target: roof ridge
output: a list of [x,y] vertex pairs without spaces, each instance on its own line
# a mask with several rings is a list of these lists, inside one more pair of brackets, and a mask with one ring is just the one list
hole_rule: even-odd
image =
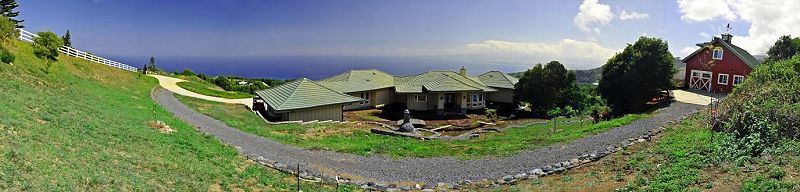
[[[333,92],[340,95],[356,98],[356,97],[345,94],[338,91],[336,91],[325,86],[323,86],[315,82],[311,81],[310,82],[318,86]],[[359,99],[361,99],[360,97]]]
[[[470,85],[469,84],[462,81],[457,78],[451,76],[445,75],[457,81],[470,87],[482,90],[484,89],[477,87]],[[475,81],[468,78],[464,78],[467,79],[468,79],[473,82],[476,83]],[[480,84],[479,82],[478,84]]]
[[297,85],[294,90],[293,88],[288,96],[279,106],[281,106],[285,103],[289,101],[289,99],[293,98],[294,95],[300,87],[304,81],[311,81],[304,77],[295,81],[297,81]]

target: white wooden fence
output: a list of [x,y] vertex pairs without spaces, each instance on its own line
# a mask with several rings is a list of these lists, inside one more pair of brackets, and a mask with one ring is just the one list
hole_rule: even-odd
[[[102,64],[121,69],[136,72],[138,69],[129,65],[115,61],[111,60],[78,50],[74,48],[66,46],[61,47],[58,51],[66,55],[83,59]],[[34,37],[39,37],[35,34],[22,29],[18,29],[20,32],[20,39],[24,41],[30,42],[32,43]]]

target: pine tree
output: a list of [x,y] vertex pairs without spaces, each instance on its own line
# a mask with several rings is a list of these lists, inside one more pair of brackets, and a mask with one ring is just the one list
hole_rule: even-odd
[[18,20],[14,18],[19,15],[19,11],[14,11],[14,9],[18,7],[18,5],[15,0],[0,0],[0,12],[1,12],[3,16],[7,17],[16,24],[16,28],[24,28],[24,26],[20,24],[26,20]]
[[152,71],[156,71],[155,61],[154,57],[151,57],[149,62],[149,66],[151,70]]
[[64,42],[64,46],[72,47],[71,41],[70,32],[68,29],[66,33],[63,37],[62,35],[62,38]]

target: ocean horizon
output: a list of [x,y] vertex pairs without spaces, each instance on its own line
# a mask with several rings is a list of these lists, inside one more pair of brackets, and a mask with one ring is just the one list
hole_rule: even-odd
[[[363,69],[378,69],[397,76],[411,75],[433,70],[443,70],[458,71],[463,65],[471,76],[494,70],[510,73],[522,71],[531,68],[534,64],[518,64],[496,63],[475,60],[471,61],[457,60],[450,57],[383,57],[349,56],[279,56],[257,57],[197,57],[159,56],[155,57],[157,67],[170,72],[181,71],[188,68],[197,73],[202,73],[213,76],[219,75],[252,78],[287,79],[308,78],[314,80],[321,79],[350,70]],[[141,69],[149,61],[149,57],[110,57],[109,59],[116,60]]]

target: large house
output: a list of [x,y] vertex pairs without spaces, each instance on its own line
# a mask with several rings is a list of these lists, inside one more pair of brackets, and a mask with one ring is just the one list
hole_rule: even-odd
[[730,93],[735,85],[742,83],[751,70],[761,63],[758,60],[745,50],[731,43],[732,35],[726,33],[719,37],[715,37],[709,42],[701,43],[697,44],[700,48],[682,60],[686,64],[684,86],[692,89],[718,93]]
[[[452,113],[465,114],[468,109],[481,109],[487,107],[487,102],[513,104],[513,89],[518,79],[498,71],[492,71],[476,76],[468,76],[466,69],[462,67],[459,72],[449,71],[429,71],[421,74],[406,76],[393,76],[389,74],[375,69],[363,70],[352,70],[315,82],[305,79],[297,80],[308,85],[304,88],[299,86],[300,91],[285,91],[284,89],[297,89],[297,81],[257,92],[259,97],[254,99],[254,109],[262,109],[274,119],[283,120],[330,120],[341,119],[341,110],[354,110],[381,107],[388,104],[399,103],[405,104],[409,110],[422,111],[434,111],[440,114],[447,114]],[[301,99],[291,99],[291,104],[304,107],[303,110],[296,109],[288,110],[294,113],[310,114],[325,109],[325,118],[319,118],[308,116],[291,115],[280,109],[282,103],[296,93],[304,93],[308,98],[318,99],[305,102]],[[331,110],[327,108],[336,108],[340,110]]]
[[258,97],[254,98],[253,110],[260,112],[269,119],[279,121],[297,121],[324,120],[343,121],[342,111],[344,106],[363,101],[362,99],[341,93],[322,86],[306,78],[302,78],[279,86],[264,90],[256,91]]

